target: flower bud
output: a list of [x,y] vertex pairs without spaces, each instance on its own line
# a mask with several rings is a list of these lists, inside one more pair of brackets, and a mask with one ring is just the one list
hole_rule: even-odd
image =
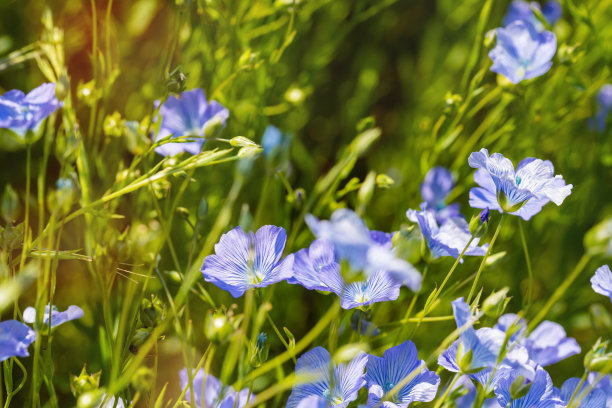
[[219,116],[215,116],[207,121],[204,125],[204,136],[209,139],[215,138],[222,128],[223,128],[224,124],[222,120]]
[[112,115],[107,115],[104,120],[103,126],[104,134],[111,137],[120,137],[122,134],[122,128],[123,130],[121,114],[115,110]]
[[200,221],[201,220],[205,218],[208,212],[208,203],[206,199],[206,197],[202,197],[202,198],[198,206],[197,213],[197,217]]
[[385,174],[378,174],[376,177],[376,187],[384,189],[389,188],[394,185],[395,181],[392,178]]
[[525,378],[523,375],[519,375],[519,376],[515,378],[510,387],[510,395],[512,400],[523,398],[529,391],[531,387],[532,383],[525,383]]
[[136,330],[131,339],[129,349],[133,354],[137,354],[139,349],[147,340],[150,336],[150,329],[146,328],[140,328]]
[[471,365],[473,358],[473,353],[471,348],[466,353],[462,354],[463,346],[460,342],[457,353],[457,362],[460,369],[462,373],[470,373],[473,369]]
[[169,73],[166,74],[166,85],[169,92],[176,93],[180,93],[184,91],[186,83],[187,75],[182,72],[181,66],[178,66],[173,70]]
[[163,318],[164,314],[164,306],[160,299],[156,295],[150,300],[145,298],[141,300],[140,313],[140,320],[144,327],[156,327],[160,323]]
[[66,71],[64,70],[57,80],[55,91],[56,97],[59,101],[63,101],[68,95],[70,90],[70,81]]
[[495,40],[497,32],[496,33],[496,29],[491,29],[493,30],[489,30],[485,35],[483,44],[486,48],[490,48],[493,44]]
[[496,292],[491,293],[484,301],[482,307],[483,312],[488,316],[494,318],[498,318],[504,311],[507,305],[510,300],[507,296],[509,289],[508,287],[505,287],[500,290]]
[[256,147],[254,148],[260,147],[260,146],[249,139],[243,136],[237,136],[232,138],[229,142],[231,146],[238,147]]
[[242,147],[238,152],[237,156],[240,158],[254,158],[258,156],[263,150],[261,147],[256,147],[249,146],[245,147]]
[[357,195],[358,201],[360,205],[365,206],[370,202],[375,190],[376,182],[376,172],[372,171],[368,173],[360,188]]
[[82,393],[84,394],[80,395],[77,401],[77,408],[91,408],[100,407],[104,399],[105,395],[104,391],[100,389]]
[[132,378],[131,381],[132,386],[137,390],[142,391],[147,391],[151,389],[153,384],[154,376],[152,371],[149,367],[141,366],[136,372]]
[[584,366],[586,370],[592,372],[596,372],[600,371],[609,364],[612,360],[612,353],[607,352],[608,341],[602,342],[600,337],[590,350],[586,354],[584,358]]
[[208,340],[212,342],[224,342],[228,340],[235,331],[235,327],[233,325],[232,316],[227,314],[224,309],[213,311],[209,310],[204,323],[204,332]]
[[253,367],[259,367],[267,360],[270,344],[267,340],[267,334],[264,332],[259,333],[255,342],[251,346],[251,355],[250,362]]
[[86,370],[86,365],[84,365],[82,370],[79,376],[72,376],[70,383],[70,388],[73,395],[78,398],[82,394],[92,391],[97,390],[99,386],[101,374],[101,371],[92,374],[88,374]]
[[483,209],[478,216],[473,216],[469,224],[470,233],[476,238],[480,238],[486,233],[488,229],[489,219],[489,207]]

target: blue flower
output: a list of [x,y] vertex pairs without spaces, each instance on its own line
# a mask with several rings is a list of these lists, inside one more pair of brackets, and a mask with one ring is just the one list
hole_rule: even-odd
[[494,327],[506,333],[510,327],[514,325],[513,333],[510,338],[511,341],[516,341],[527,350],[530,359],[542,366],[547,366],[558,362],[573,355],[580,353],[581,349],[576,340],[567,336],[565,331],[562,326],[554,322],[548,321],[544,321],[539,325],[526,337],[524,337],[526,325],[525,321],[514,314],[505,314],[499,318],[498,323]]
[[370,318],[368,313],[361,310],[357,310],[352,313],[350,320],[350,324],[352,329],[356,332],[362,335],[369,336],[376,336],[380,334],[380,330],[378,328],[375,323],[374,323],[369,320]]
[[553,0],[547,2],[542,9],[538,3],[534,2],[529,2],[522,0],[515,0],[510,5],[507,13],[503,21],[504,26],[516,21],[523,21],[531,24],[539,31],[544,31],[544,26],[536,17],[531,8],[531,6],[541,11],[547,22],[551,25],[555,23],[561,17],[562,11],[560,4],[557,1]]
[[319,396],[313,395],[311,396],[306,398],[301,401],[297,406],[297,408],[327,408],[328,406],[328,402],[326,398]]
[[27,349],[30,344],[36,340],[36,333],[26,325],[16,320],[8,320],[6,321],[0,322],[0,362],[12,357],[25,357],[29,356]]
[[594,291],[602,295],[608,296],[612,302],[612,273],[608,265],[603,265],[596,270],[595,275],[591,279],[591,285]]
[[373,303],[395,300],[399,297],[400,289],[402,282],[394,279],[388,272],[381,270],[374,272],[365,281],[354,282],[346,284],[341,275],[339,269],[327,271],[330,273],[321,276],[321,278],[334,293],[340,297],[341,301],[341,307],[345,309],[362,308]]
[[[340,259],[346,259],[355,271],[363,271],[368,275],[380,270],[386,271],[390,276],[406,285],[413,290],[419,290],[421,281],[421,275],[411,264],[395,256],[388,237],[379,233],[372,234],[359,216],[349,209],[338,209],[332,215],[330,220],[320,220],[309,214],[305,217],[306,222],[317,238],[326,240],[333,244],[336,256]],[[382,245],[381,240],[385,241]]]
[[438,359],[438,364],[450,371],[457,372],[473,373],[488,367],[494,367],[504,341],[505,335],[500,330],[488,328],[474,329],[473,325],[476,319],[472,314],[470,307],[461,297],[452,302],[452,305],[457,327],[462,329],[459,339],[452,343],[450,347],[441,353]]
[[529,384],[524,384],[530,387],[526,395],[521,398],[513,399],[511,395],[511,388],[512,384],[518,377],[521,373],[511,370],[507,371],[505,376],[498,381],[495,387],[495,394],[501,407],[514,408],[554,408],[563,403],[557,396],[549,374],[542,368],[538,366],[533,381]]
[[[600,390],[604,394],[606,398],[606,408],[612,408],[612,382],[611,377],[609,374],[605,376],[595,385],[594,389]],[[596,380],[599,374],[594,372],[589,374],[587,379],[589,384],[593,384]]]
[[364,377],[364,371],[368,358],[366,353],[361,352],[347,364],[340,364],[336,366],[328,351],[321,347],[316,347],[297,359],[296,370],[296,376],[298,383],[294,386],[285,408],[297,408],[303,400],[313,396],[321,397],[327,400],[330,407],[344,408],[357,398],[358,392],[366,383]]
[[[56,327],[66,322],[81,318],[84,314],[83,310],[79,307],[74,305],[69,306],[67,310],[60,312],[55,305],[51,306],[51,313],[49,316],[49,305],[46,305],[43,320],[43,324],[49,324],[49,319],[51,319],[51,328]],[[23,313],[23,320],[27,323],[34,323],[36,320],[36,309],[33,307],[27,307]]]
[[441,223],[449,218],[460,216],[458,203],[454,203],[447,206],[446,199],[448,195],[454,187],[454,183],[451,172],[443,166],[437,166],[429,170],[425,177],[424,181],[421,185],[421,194],[425,205],[423,207],[434,212],[437,221]]
[[229,115],[229,111],[219,103],[215,101],[208,103],[203,90],[198,88],[181,93],[179,97],[170,95],[161,106],[159,112],[161,119],[160,128],[154,140],[155,141],[171,136],[172,138],[192,136],[198,140],[176,143],[165,143],[155,148],[156,152],[164,156],[175,155],[184,151],[195,155],[200,152],[205,136],[209,136],[206,127],[224,125]]
[[266,126],[266,128],[262,137],[261,145],[263,149],[263,153],[265,157],[270,158],[277,156],[283,152],[288,150],[291,140],[291,135],[283,132],[279,129],[272,125]]
[[245,233],[241,227],[237,227],[222,236],[215,246],[215,254],[207,256],[201,269],[206,281],[211,282],[222,289],[230,292],[233,297],[241,297],[248,288],[263,287],[291,278],[294,258],[292,254],[280,261],[286,242],[286,231],[282,228],[270,225],[262,226],[256,233]]
[[589,119],[589,124],[592,128],[596,128],[599,132],[603,132],[606,128],[606,124],[607,118],[612,107],[612,84],[604,84],[600,89],[597,94],[596,99],[598,107],[595,117]]
[[[583,383],[575,398],[572,405],[576,408],[606,408],[606,395],[602,390],[594,388],[588,395],[582,395],[588,385],[587,383]],[[560,392],[560,397],[567,405],[574,394],[580,382],[580,378],[570,378],[563,383]],[[573,404],[581,397],[582,397],[580,405]]]
[[[192,402],[196,408],[244,408],[248,402],[255,399],[255,395],[251,394],[250,399],[248,387],[237,393],[232,386],[228,386],[224,387],[220,380],[209,374],[205,374],[204,369],[200,369],[193,377],[192,381],[193,391],[195,402],[190,401],[191,395],[191,391],[188,389],[185,395],[187,401]],[[187,387],[189,383],[188,373],[186,369],[182,369],[179,373],[181,388]],[[204,392],[204,396],[202,398],[202,392]]]
[[555,34],[549,31],[538,32],[530,23],[518,20],[511,23],[506,27],[496,29],[497,45],[488,53],[493,62],[490,70],[506,77],[512,83],[516,84],[525,79],[531,79],[542,75],[548,71],[552,65],[552,58],[556,52],[557,42]]
[[328,241],[321,239],[314,240],[308,249],[302,249],[294,254],[293,271],[293,275],[286,281],[291,284],[299,284],[310,290],[332,291],[330,287],[322,281],[321,277],[333,273],[340,273],[340,266],[335,255],[334,246]]
[[18,90],[10,90],[0,97],[0,128],[8,128],[20,136],[24,137],[28,130],[36,130],[44,119],[58,109],[61,105],[55,95],[55,83],[45,83],[34,89],[26,95],[22,92]]
[[[388,349],[384,353],[382,358],[370,355],[368,357],[367,368],[365,377],[369,393],[367,407],[371,408],[377,406],[383,401],[386,408],[406,408],[411,403],[417,401],[429,402],[433,400],[437,392],[440,382],[440,378],[435,372],[428,370],[424,361],[418,359],[417,350],[412,341],[407,341],[399,345]],[[393,396],[387,397],[388,393],[398,384],[411,374],[413,370],[419,370],[417,374]]]
[[[422,235],[427,242],[431,255],[432,259],[447,256],[451,256],[457,259],[470,240],[471,236],[468,223],[462,217],[455,217],[447,219],[440,227],[432,211],[425,210],[421,211],[412,210],[408,210],[407,216],[412,222],[417,222]],[[478,247],[479,238],[475,238],[471,243],[464,255],[481,256],[485,255],[489,244]]]
[[488,150],[483,148],[478,152],[473,152],[468,159],[469,165],[477,170],[474,175],[474,180],[480,187],[472,188],[470,192],[470,206],[477,208],[487,208],[501,212],[505,211],[528,220],[534,215],[538,213],[544,205],[551,201],[558,205],[562,204],[565,198],[571,194],[572,185],[567,185],[561,175],[554,175],[554,168],[551,162],[533,158],[527,158],[521,161],[515,171],[512,162],[499,153],[495,153],[489,156]]

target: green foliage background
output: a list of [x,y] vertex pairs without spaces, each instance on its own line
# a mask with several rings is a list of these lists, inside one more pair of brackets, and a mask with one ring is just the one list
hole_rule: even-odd
[[[59,406],[74,406],[68,374],[78,374],[85,363],[89,372],[102,370],[102,385],[109,386],[134,357],[126,350],[137,324],[132,320],[117,334],[121,319],[136,316],[140,297],[157,293],[169,309],[168,294],[175,300],[184,274],[198,267],[221,233],[239,224],[256,228],[267,223],[285,227],[290,239],[286,254],[307,246],[313,237],[300,219],[305,208],[326,219],[337,206],[360,207],[370,228],[391,231],[409,226],[404,212],[420,204],[419,186],[426,172],[436,164],[451,168],[458,184],[451,195],[468,219],[474,212],[466,203],[473,173],[467,162],[468,155],[484,146],[517,162],[529,155],[549,160],[575,189],[560,208],[550,204],[524,226],[534,273],[534,303],[526,317],[533,317],[584,255],[584,233],[610,213],[612,165],[611,131],[593,132],[586,122],[596,112],[595,93],[612,78],[612,0],[562,1],[563,17],[553,28],[559,44],[551,71],[541,77],[511,87],[489,71],[487,32],[500,25],[509,1],[456,0],[306,0],[298,1],[186,0],[46,1],[0,1],[0,88],[27,91],[51,79],[39,68],[49,59],[48,44],[56,44],[65,51],[65,62],[50,71],[70,88],[73,120],[64,111],[31,148],[32,172],[29,208],[34,239],[55,210],[50,198],[59,177],[74,177],[80,191],[67,214],[129,183],[136,175],[123,173],[138,158],[133,169],[143,174],[161,160],[153,153],[146,154],[145,135],[130,137],[123,126],[117,136],[104,131],[104,118],[116,111],[122,119],[140,121],[145,129],[155,101],[167,95],[167,73],[178,67],[187,75],[186,89],[200,87],[230,110],[230,119],[221,137],[246,136],[257,143],[269,123],[293,135],[289,156],[275,164],[260,157],[250,163],[232,161],[177,174],[119,197],[63,225],[57,248],[78,251],[90,260],[67,259],[40,266],[58,276],[54,301],[61,309],[73,303],[84,307],[86,317],[55,332],[53,342],[54,378]],[[178,396],[178,370],[185,366],[184,357],[195,364],[208,345],[202,328],[210,305],[205,300],[208,292],[216,307],[236,303],[240,314],[245,304],[200,278],[177,322],[171,322],[158,346],[157,392],[168,381],[167,399]],[[611,327],[594,323],[592,305],[611,311],[609,300],[593,293],[587,280],[606,259],[590,257],[582,274],[545,318],[561,323],[586,352],[599,335],[609,339]],[[484,295],[508,285],[512,299],[507,310],[517,313],[525,302],[529,281],[516,217],[508,217],[494,250],[507,253],[484,271]],[[300,340],[332,306],[334,298],[281,282],[263,293],[271,303],[270,317]],[[5,225],[21,224],[25,218],[27,153],[25,147],[13,148],[0,134],[0,187],[13,186],[19,197],[19,211],[5,217]],[[454,321],[425,323],[417,330],[402,328],[400,334],[411,333],[421,357],[428,356],[454,327]],[[366,209],[355,191],[338,195],[353,176],[363,181],[370,170],[396,181],[389,189],[377,188]],[[375,305],[372,318],[380,327],[402,318],[414,294],[404,288],[398,301]],[[247,360],[227,368],[228,345],[221,345],[211,363],[211,372],[233,382],[248,372]],[[352,142],[368,116],[383,133],[357,160]],[[429,265],[417,311],[451,266],[451,258]],[[556,385],[582,373],[582,359],[575,356],[549,368]],[[254,381],[256,395],[294,371],[290,360]],[[326,190],[317,192],[314,185],[348,154],[341,177]],[[20,255],[21,247],[3,250],[3,283],[21,270],[10,262]],[[450,315],[450,300],[466,295],[469,284],[445,293],[434,315]],[[453,283],[469,279],[478,267],[479,260],[469,259],[456,272]],[[398,329],[369,340],[372,350],[382,350],[396,340]],[[191,225],[198,223],[197,208],[204,196],[209,209],[194,240]],[[19,295],[21,309],[37,301],[36,283]],[[272,340],[270,357],[285,350],[267,322],[261,322]],[[351,331],[341,324],[337,345],[353,341]],[[267,407],[283,406],[287,390],[266,401]],[[13,401],[16,407],[30,402],[27,386]],[[52,15],[58,38],[41,21],[43,15]],[[142,407],[154,402],[158,394],[140,394]],[[314,345],[329,346],[327,333],[316,337]],[[120,387],[123,397],[134,397],[137,389]],[[37,198],[37,182],[46,187],[44,199]],[[45,139],[50,143],[48,164],[44,167]],[[205,146],[226,149],[228,144],[214,141]],[[41,386],[41,401],[49,400],[47,387]],[[304,189],[305,199],[294,199],[297,188]],[[148,354],[143,364],[152,367],[154,359]],[[94,104],[82,90],[98,96]],[[11,315],[10,307],[2,312],[3,321]],[[494,213],[491,222],[496,227],[500,214]],[[108,344],[117,341],[118,353]],[[349,312],[340,315],[346,324]],[[23,361],[31,369],[31,358]]]

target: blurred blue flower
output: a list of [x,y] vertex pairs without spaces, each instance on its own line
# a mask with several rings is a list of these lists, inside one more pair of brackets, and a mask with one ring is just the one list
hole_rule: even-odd
[[[418,359],[417,350],[412,340],[386,350],[382,358],[370,355],[368,357],[367,368],[365,377],[369,393],[367,405],[370,408],[382,405],[386,408],[406,408],[413,402],[418,401],[429,402],[435,398],[440,382],[440,378],[435,372],[428,370],[424,361]],[[386,396],[394,387],[411,374],[413,370],[419,370],[417,374],[394,395],[390,397]]]
[[[588,386],[588,383],[583,383],[575,397],[572,405],[576,408],[606,408],[606,396],[602,390],[594,388],[588,395],[582,395],[582,394]],[[580,378],[568,378],[563,384],[560,391],[560,398],[564,403],[568,404],[580,382]],[[581,397],[581,403],[578,405],[573,404],[579,399],[577,398]]]
[[531,79],[542,75],[548,71],[552,65],[552,59],[556,51],[557,43],[555,34],[549,31],[538,32],[530,23],[519,20],[511,23],[505,27],[496,29],[497,45],[488,53],[493,62],[490,70],[506,77],[512,83],[516,84],[525,79]]
[[543,31],[545,28],[543,24],[537,19],[531,8],[531,6],[541,11],[547,22],[552,25],[561,18],[562,10],[561,6],[557,1],[553,0],[546,2],[543,8],[536,2],[529,2],[522,0],[514,0],[510,5],[507,13],[503,21],[503,25],[506,26],[515,21],[522,21],[530,23],[539,31]]
[[[604,394],[606,398],[606,408],[612,408],[612,380],[609,374],[605,376],[600,381],[596,383],[594,389],[600,390]],[[599,373],[594,372],[588,374],[587,380],[589,384],[593,384],[596,380],[599,374]]]
[[[200,369],[193,377],[192,382],[195,401],[190,401],[191,395],[191,391],[188,389],[185,395],[186,400],[193,403],[196,408],[244,408],[248,402],[255,399],[255,395],[251,394],[250,399],[248,387],[243,389],[237,393],[232,386],[223,386],[220,380],[209,374],[205,374],[204,369]],[[179,373],[181,388],[188,388],[189,380],[187,370],[184,368]],[[204,396],[201,395],[204,391]]]
[[56,98],[55,91],[55,83],[45,83],[30,91],[27,95],[18,90],[11,90],[0,96],[0,128],[8,128],[20,136],[24,137],[28,130],[36,130],[44,119],[58,109],[63,104]]
[[451,172],[443,166],[437,166],[429,170],[425,177],[424,181],[421,185],[421,195],[424,201],[425,206],[421,205],[426,209],[434,212],[437,221],[441,223],[450,218],[460,216],[458,203],[454,203],[446,206],[446,198],[450,192],[454,187],[454,183]]
[[12,357],[25,357],[29,356],[27,348],[36,338],[36,333],[26,325],[16,320],[8,320],[6,321],[0,322],[0,362]]
[[612,84],[604,84],[600,89],[597,94],[596,99],[598,107],[595,117],[589,119],[589,123],[590,127],[596,129],[600,132],[603,132],[606,128],[606,124],[609,113],[612,108]]
[[219,241],[215,246],[215,254],[206,257],[201,270],[206,281],[211,282],[222,289],[230,292],[233,297],[241,297],[248,288],[263,287],[290,278],[292,273],[294,255],[289,255],[280,261],[285,245],[287,236],[283,228],[270,225],[261,227],[255,234],[251,232],[245,233],[240,226],[222,235]]
[[286,281],[291,284],[299,284],[310,290],[332,291],[330,287],[322,281],[321,277],[328,274],[340,272],[340,266],[336,258],[333,245],[328,241],[321,239],[317,239],[311,243],[309,248],[305,248],[300,250],[294,254],[293,271],[293,275]]
[[[440,227],[436,219],[434,213],[428,210],[417,211],[408,209],[407,216],[412,222],[417,222],[420,230],[429,247],[432,259],[447,256],[451,256],[457,259],[470,240],[471,235],[468,223],[462,217],[454,217],[447,219]],[[479,238],[475,238],[470,244],[464,255],[479,256],[485,255],[489,244],[478,247]]]
[[513,408],[554,408],[558,406],[562,406],[563,402],[557,397],[549,374],[542,368],[538,366],[533,380],[526,395],[521,398],[513,399],[511,395],[511,387],[514,381],[521,375],[519,372],[511,370],[507,371],[505,376],[498,381],[494,391],[499,403],[502,407]]
[[[320,239],[324,239],[332,243],[337,257],[348,261],[352,268],[358,271],[363,271],[368,275],[380,270],[384,270],[394,279],[403,283],[414,291],[419,290],[422,277],[418,271],[408,262],[395,256],[386,235],[372,234],[358,215],[349,209],[338,209],[332,215],[330,220],[320,220],[309,214],[305,218],[306,222],[316,237]],[[379,243],[382,238],[384,244]]]
[[302,355],[297,361],[295,372],[299,382],[294,386],[285,408],[297,408],[303,400],[313,396],[325,398],[328,402],[328,407],[346,408],[350,402],[356,399],[359,391],[365,384],[364,371],[368,358],[366,353],[361,352],[347,364],[340,364],[336,366],[328,351],[321,347],[316,347]]
[[302,400],[301,401],[297,406],[297,408],[327,408],[328,406],[328,401],[326,398],[319,396],[313,395],[311,396],[306,398]]
[[590,280],[592,288],[595,292],[609,297],[612,302],[612,273],[608,265],[603,265],[597,269],[594,276]]
[[172,138],[193,136],[196,140],[192,141],[172,143],[165,143],[155,148],[156,152],[164,156],[175,155],[184,151],[193,154],[199,153],[204,141],[204,137],[208,136],[207,127],[214,128],[218,126],[224,126],[230,112],[219,103],[215,101],[207,102],[203,89],[198,88],[181,93],[177,98],[171,94],[160,107],[159,112],[161,119],[160,128],[154,139],[156,141],[171,136]]
[[339,269],[325,271],[328,272],[321,276],[322,281],[341,299],[341,308],[348,309],[367,306],[373,303],[395,300],[399,297],[402,282],[394,279],[385,271],[380,270],[373,273],[364,281],[354,282],[346,284],[343,279]]
[[505,314],[499,318],[495,328],[505,332],[514,324],[513,333],[510,338],[511,341],[516,341],[527,350],[530,359],[542,366],[547,366],[558,362],[573,355],[580,353],[581,349],[576,340],[567,336],[565,331],[562,326],[554,322],[548,321],[544,321],[539,325],[526,337],[523,337],[526,329],[526,322],[521,318],[514,314]]
[[358,309],[352,313],[350,321],[351,328],[356,332],[362,335],[369,336],[376,336],[380,334],[380,330],[378,328],[375,323],[374,323],[369,320],[370,318],[368,313]]
[[[56,327],[66,322],[81,318],[84,314],[83,310],[79,307],[74,305],[69,306],[65,311],[61,312],[54,305],[50,307],[46,304],[43,319],[43,324],[49,324],[49,320],[51,320],[51,328]],[[23,318],[24,322],[32,324],[36,321],[36,309],[33,307],[27,307],[23,313]]]
[[544,205],[551,201],[559,206],[571,193],[572,185],[567,185],[561,175],[554,175],[554,168],[551,162],[533,158],[527,158],[521,161],[515,171],[512,162],[501,154],[495,153],[489,156],[488,150],[483,148],[478,152],[473,152],[468,160],[470,166],[477,169],[474,175],[474,180],[480,186],[470,189],[470,206],[477,208],[487,208],[501,212],[505,211],[528,220],[534,215],[538,213]]
[[289,149],[290,144],[292,136],[289,134],[283,132],[278,128],[272,125],[266,127],[262,137],[261,145],[263,149],[263,155],[268,158],[272,158],[279,155],[280,153]]
[[455,372],[473,373],[485,368],[495,366],[499,353],[504,342],[505,334],[499,330],[488,328],[474,329],[473,325],[476,319],[472,314],[470,307],[462,297],[452,302],[453,311],[457,326],[463,330],[460,335],[458,340],[452,343],[450,347],[441,353],[438,359],[438,364],[450,371]]

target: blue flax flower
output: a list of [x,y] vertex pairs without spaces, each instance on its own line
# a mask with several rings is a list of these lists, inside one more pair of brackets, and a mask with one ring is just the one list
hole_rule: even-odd
[[263,155],[268,158],[274,158],[288,151],[292,137],[291,135],[283,132],[273,125],[266,126],[266,128],[262,136],[261,145],[263,149]]
[[29,356],[27,349],[30,344],[36,339],[36,333],[26,325],[16,320],[9,320],[0,322],[0,362],[12,357],[25,357]]
[[604,84],[600,89],[597,94],[596,99],[598,106],[596,116],[590,119],[589,124],[592,128],[596,128],[599,132],[603,132],[606,128],[606,124],[607,118],[612,107],[612,84]]
[[[377,407],[382,401],[385,408],[407,408],[412,402],[419,401],[428,402],[433,400],[437,392],[440,382],[440,378],[435,372],[428,370],[424,361],[418,359],[417,350],[412,341],[407,341],[399,345],[388,349],[384,353],[382,358],[370,355],[368,357],[367,368],[365,377],[369,393],[367,408]],[[411,374],[413,370],[418,371],[416,375],[401,388],[395,395],[388,398],[387,394],[398,384]]]
[[535,375],[533,380],[530,384],[528,392],[521,398],[513,399],[511,395],[511,388],[512,384],[521,373],[511,370],[507,371],[505,376],[498,381],[495,387],[495,394],[501,407],[514,408],[550,408],[561,407],[563,403],[558,397],[549,374],[542,367],[537,367]]
[[542,9],[538,2],[529,2],[522,0],[515,0],[510,5],[507,13],[503,21],[505,26],[515,21],[522,21],[530,23],[539,31],[543,31],[545,29],[543,24],[537,19],[531,8],[532,6],[541,11],[547,22],[551,25],[555,23],[561,17],[562,11],[560,4],[556,0],[547,1]]
[[299,284],[310,290],[333,291],[322,279],[323,276],[340,272],[340,266],[335,255],[334,246],[328,241],[321,239],[317,239],[311,243],[310,248],[305,248],[300,250],[294,254],[293,275],[286,281],[291,284]]
[[509,340],[516,341],[527,350],[530,359],[542,366],[547,366],[558,362],[573,355],[580,353],[581,349],[576,340],[567,336],[565,331],[562,326],[554,322],[548,321],[544,321],[539,325],[526,337],[524,335],[526,326],[525,321],[514,314],[505,314],[499,318],[495,327],[503,332],[507,332],[510,327],[514,325],[513,333]]
[[[193,377],[192,381],[194,397],[195,401],[191,401],[191,390],[187,389],[185,396],[188,402],[192,402],[196,408],[244,408],[248,402],[255,399],[255,395],[251,394],[249,399],[249,389],[244,387],[240,392],[236,392],[232,386],[228,386],[224,387],[220,380],[209,374],[205,374],[204,370],[200,369]],[[184,388],[188,386],[189,382],[188,374],[186,369],[182,369],[179,373],[181,387]],[[204,390],[204,395],[201,394]]]
[[438,359],[438,364],[450,371],[472,373],[488,367],[493,367],[496,363],[497,358],[503,344],[505,336],[501,331],[489,328],[474,329],[473,325],[476,319],[472,314],[470,307],[462,297],[452,302],[453,311],[458,329],[462,329],[459,339],[452,343],[450,347],[441,353]]
[[[330,220],[320,220],[310,214],[306,216],[306,222],[317,238],[326,240],[332,243],[337,257],[348,261],[352,268],[358,271],[363,271],[368,275],[380,270],[386,271],[395,279],[402,282],[413,290],[419,290],[421,282],[421,275],[411,264],[402,259],[398,258],[390,247],[390,244],[386,238],[378,233],[372,234],[359,216],[349,209],[339,209],[333,213]],[[381,245],[380,239],[386,241]]]
[[22,91],[16,90],[11,90],[0,96],[0,128],[8,128],[20,136],[24,137],[28,130],[36,130],[44,119],[57,110],[61,105],[55,95],[55,83],[45,83],[34,89],[26,95]]
[[[83,310],[79,307],[74,305],[69,306],[66,311],[60,312],[55,305],[50,307],[46,304],[43,319],[43,324],[49,324],[49,320],[51,320],[51,328],[56,327],[66,322],[81,318],[84,314]],[[29,323],[34,323],[36,320],[36,309],[33,307],[27,307],[23,313],[24,322]]]
[[229,111],[219,103],[215,101],[207,102],[203,89],[198,88],[181,93],[177,98],[171,94],[161,106],[159,112],[161,119],[160,128],[154,140],[155,141],[171,136],[172,138],[192,136],[198,140],[176,143],[165,143],[155,148],[156,152],[164,156],[175,155],[184,151],[195,155],[200,152],[205,136],[209,136],[206,128],[224,125],[229,115]]
[[[601,379],[601,381],[597,382],[594,388],[601,391],[605,395],[606,399],[606,408],[612,408],[612,380],[610,375],[608,374]],[[596,380],[599,374],[599,373],[594,372],[589,374],[587,380],[589,384],[593,384]]]
[[612,273],[608,265],[604,265],[596,270],[595,275],[591,279],[591,286],[595,292],[609,297],[612,302]]
[[285,245],[287,236],[283,228],[267,225],[260,228],[255,234],[251,232],[245,233],[240,226],[222,235],[215,247],[215,254],[206,257],[201,270],[206,281],[211,282],[222,289],[230,292],[234,298],[241,297],[248,288],[264,287],[292,277],[293,255],[289,255],[280,261]]
[[491,71],[501,74],[515,85],[523,80],[533,78],[543,75],[552,67],[552,59],[556,51],[557,43],[555,34],[549,31],[538,32],[531,23],[518,20],[511,23],[506,27],[496,29],[497,45],[488,53],[493,63]]
[[[470,240],[471,236],[468,223],[462,217],[455,217],[447,219],[440,227],[433,212],[428,210],[419,211],[413,210],[408,210],[407,216],[412,222],[417,222],[420,230],[429,247],[432,259],[447,256],[451,256],[457,259]],[[475,238],[471,243],[464,255],[481,256],[485,255],[489,244],[478,247],[479,238]]]
[[[602,390],[595,388],[587,395],[582,395],[582,394],[588,386],[588,383],[583,383],[575,398],[572,405],[576,408],[606,408],[606,395]],[[563,383],[560,392],[560,399],[566,404],[568,404],[580,382],[580,378],[570,378]],[[582,402],[578,405],[574,404],[580,397]]]
[[565,198],[571,194],[572,185],[567,185],[561,175],[555,175],[553,166],[551,162],[529,157],[521,161],[515,170],[512,162],[501,154],[495,153],[489,156],[488,150],[483,148],[478,152],[473,152],[468,160],[470,166],[477,169],[474,175],[474,180],[480,187],[472,188],[470,192],[470,206],[477,208],[487,208],[516,215],[528,220],[540,211],[544,205],[551,201],[560,206]]
[[327,400],[329,407],[345,408],[356,399],[359,391],[365,384],[364,371],[368,358],[366,353],[361,352],[347,364],[340,364],[336,366],[328,351],[321,347],[316,347],[297,359],[296,370],[296,381],[299,383],[294,386],[285,408],[297,408],[304,399],[315,397],[321,397]]
[[455,187],[451,172],[443,166],[437,166],[429,170],[425,177],[424,181],[421,185],[421,195],[424,201],[424,206],[427,210],[434,211],[437,222],[441,223],[450,218],[460,216],[458,202],[446,206],[446,199],[451,190]]

